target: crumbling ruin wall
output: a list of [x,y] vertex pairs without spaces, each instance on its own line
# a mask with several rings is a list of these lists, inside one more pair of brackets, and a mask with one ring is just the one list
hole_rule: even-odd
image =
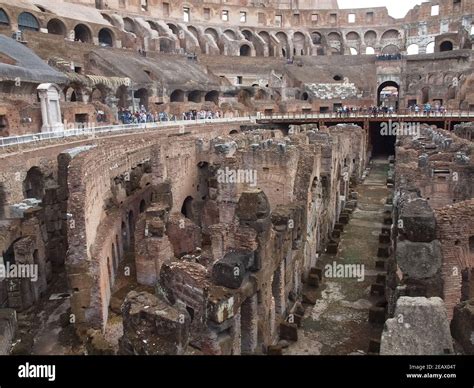
[[[190,316],[190,345],[193,350],[208,354],[248,354],[265,352],[280,339],[281,331],[295,327],[292,316],[302,297],[302,281],[316,264],[318,251],[322,252],[348,196],[351,178],[357,182],[360,177],[366,153],[366,134],[361,128],[351,125],[328,129],[326,133],[294,127],[288,137],[282,138],[278,132],[257,130],[248,133],[219,138],[208,142],[201,138],[197,143],[200,162],[193,167],[196,172],[189,175],[201,195],[182,209],[183,215],[173,215],[173,208],[164,202],[150,207],[140,219],[140,233],[147,229],[149,235],[141,236],[137,266],[142,266],[146,284],[156,283],[159,297],[176,307],[184,308]],[[166,258],[170,243],[174,248],[173,257]],[[173,179],[167,176],[174,198]],[[326,160],[322,160],[322,148],[326,146]],[[321,168],[324,164],[326,182],[323,182]],[[156,245],[164,248],[160,253],[155,250]],[[327,203],[333,208],[325,213]],[[327,228],[320,231],[323,221]],[[197,238],[196,232],[202,234],[202,239]],[[128,334],[123,334],[126,343]]]
[[471,291],[473,260],[472,252],[473,204],[473,168],[472,157],[474,149],[472,142],[458,137],[453,133],[433,127],[423,126],[420,137],[399,137],[396,150],[397,158],[395,181],[393,240],[396,267],[392,272],[392,279],[398,278],[391,286],[389,302],[392,311],[399,295],[435,297],[442,297],[446,306],[448,320],[452,319],[455,305],[474,296]]

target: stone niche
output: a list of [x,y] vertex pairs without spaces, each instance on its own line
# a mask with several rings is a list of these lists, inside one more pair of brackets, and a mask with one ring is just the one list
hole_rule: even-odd
[[49,83],[40,84],[37,89],[39,95],[41,106],[42,121],[43,123],[41,131],[46,132],[63,131],[64,127],[62,120],[60,105],[60,90],[57,85]]

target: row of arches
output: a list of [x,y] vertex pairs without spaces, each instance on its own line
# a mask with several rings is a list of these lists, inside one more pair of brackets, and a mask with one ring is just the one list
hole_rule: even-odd
[[180,89],[177,89],[172,92],[170,96],[170,102],[185,102],[186,100],[190,102],[199,103],[203,102],[203,97],[205,102],[212,102],[218,105],[219,101],[219,92],[214,90],[213,91],[205,92],[197,90],[188,92],[186,92]]
[[[81,23],[75,25],[73,29],[69,31],[65,23],[61,20],[57,18],[51,18],[46,24],[46,29],[49,34],[58,35],[69,39],[86,43],[93,43],[93,33],[91,28],[85,24]],[[17,22],[19,30],[24,31],[40,31],[41,27],[39,20],[31,12],[23,12],[18,15]],[[114,32],[109,28],[105,27],[99,30],[97,38],[100,45],[113,47],[116,39]],[[11,25],[10,19],[5,10],[0,8],[0,25]]]

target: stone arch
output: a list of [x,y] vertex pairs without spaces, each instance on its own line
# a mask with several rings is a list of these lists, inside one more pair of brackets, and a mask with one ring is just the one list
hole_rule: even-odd
[[41,170],[38,166],[34,166],[28,170],[27,174],[23,183],[23,190],[24,198],[34,198],[42,200],[44,196],[45,190],[45,179],[44,175]]
[[134,92],[134,97],[135,99],[139,99],[139,105],[140,107],[143,106],[147,109],[148,109],[149,97],[148,90],[145,88],[140,88]]
[[74,27],[74,31],[75,41],[79,41],[83,43],[91,43],[92,41],[92,33],[90,28],[84,24],[78,24]]
[[230,29],[228,29],[224,31],[224,35],[228,37],[229,39],[236,40],[237,38],[236,32]]
[[69,86],[63,91],[66,103],[67,102],[82,102],[83,100],[83,92],[81,88],[73,86]]
[[400,53],[400,48],[397,46],[393,44],[389,44],[384,47],[383,46],[382,53],[385,54],[395,55]]
[[10,25],[10,19],[8,15],[3,8],[0,8],[0,25]]
[[428,43],[426,47],[426,52],[427,54],[431,54],[435,52],[435,42],[433,41],[429,43]]
[[129,90],[126,85],[121,85],[117,90],[115,94],[115,96],[118,100],[117,105],[119,108],[128,108],[129,104],[128,102],[130,97],[130,93]]
[[90,101],[93,102],[98,102],[105,103],[105,99],[106,95],[104,94],[103,89],[99,87],[95,87],[92,92],[90,96]]
[[209,91],[205,96],[205,101],[208,102],[214,102],[217,106],[219,102],[219,92],[214,90],[213,91]]
[[32,13],[28,12],[23,12],[19,14],[18,19],[18,28],[23,31],[24,30],[39,31],[40,29],[40,25],[38,20]]
[[377,33],[373,30],[369,30],[365,32],[364,36],[364,40],[366,44],[375,44],[375,43],[377,39]]
[[251,47],[247,44],[243,44],[240,48],[240,56],[251,56],[251,51],[252,53]]
[[219,36],[216,30],[212,28],[208,28],[205,30],[205,34],[211,37],[211,38],[217,45],[219,38]]
[[304,34],[300,32],[296,32],[293,36],[294,54],[297,55],[301,55],[301,56],[305,54],[306,44],[306,39]]
[[407,55],[415,55],[419,54],[419,46],[416,44],[410,44],[407,48]]
[[368,46],[367,48],[366,46],[365,54],[368,55],[375,55],[375,51],[374,47]]
[[322,38],[323,40],[321,33],[317,32],[318,31],[313,31],[311,34],[311,39],[313,44],[317,45],[322,44]]
[[439,50],[441,52],[452,51],[454,48],[453,42],[449,40],[444,40],[444,41],[440,43]]
[[102,46],[113,47],[114,45],[114,37],[113,33],[110,29],[106,28],[102,28],[99,32],[98,36],[99,44],[104,45]]
[[188,100],[189,102],[200,103],[202,102],[202,92],[198,90],[195,90],[188,93]]
[[170,96],[170,102],[184,102],[185,98],[185,94],[183,90],[177,89],[172,92]]
[[389,29],[383,33],[381,37],[381,41],[388,40],[396,40],[400,39],[401,34],[400,33],[398,30],[394,29]]
[[[378,89],[377,90],[377,102],[378,106],[381,106],[383,101],[382,98],[382,93],[384,89],[389,88],[396,88],[399,95],[400,91],[400,86],[397,82],[393,81],[389,80],[391,81],[386,81],[379,85]],[[395,108],[397,109],[399,104],[399,100],[397,100]]]
[[187,26],[188,31],[199,41],[199,32],[197,28],[193,26]]
[[189,196],[187,197],[186,197],[181,208],[181,214],[183,214],[186,218],[191,219],[193,218],[193,208],[192,210],[193,204],[193,197]]
[[351,43],[355,43],[359,44],[361,41],[360,35],[356,32],[354,31],[352,31],[346,34],[346,40],[350,42]]
[[281,47],[281,55],[284,57],[288,57],[290,56],[290,52],[289,43],[288,37],[286,33],[280,31],[280,32],[277,33],[276,36],[280,43]]
[[251,32],[253,31],[248,30],[244,30],[242,31],[241,32],[243,36],[244,36],[246,40],[251,41],[252,41],[252,40],[254,36],[255,35]]
[[67,30],[66,26],[62,20],[55,18],[48,20],[47,27],[47,29],[49,34],[59,35],[65,37],[67,36]]
[[267,31],[260,31],[258,35],[265,43],[268,47],[269,52],[269,56],[276,56],[276,54],[270,35]]
[[174,35],[178,36],[179,34],[179,30],[178,26],[172,23],[167,23],[167,25]]
[[124,17],[126,18],[123,18],[124,28],[123,26],[125,32],[136,34],[136,25],[134,20],[128,17]]

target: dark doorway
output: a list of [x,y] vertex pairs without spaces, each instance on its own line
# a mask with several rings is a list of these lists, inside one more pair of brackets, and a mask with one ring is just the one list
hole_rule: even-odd
[[388,134],[382,131],[381,123],[377,122],[371,122],[369,127],[370,131],[370,144],[372,148],[372,156],[387,156],[395,154],[395,148],[396,136],[389,133]]
[[377,93],[378,102],[378,106],[393,107],[396,111],[399,106],[399,86],[396,82],[392,81],[386,81],[379,86]]

